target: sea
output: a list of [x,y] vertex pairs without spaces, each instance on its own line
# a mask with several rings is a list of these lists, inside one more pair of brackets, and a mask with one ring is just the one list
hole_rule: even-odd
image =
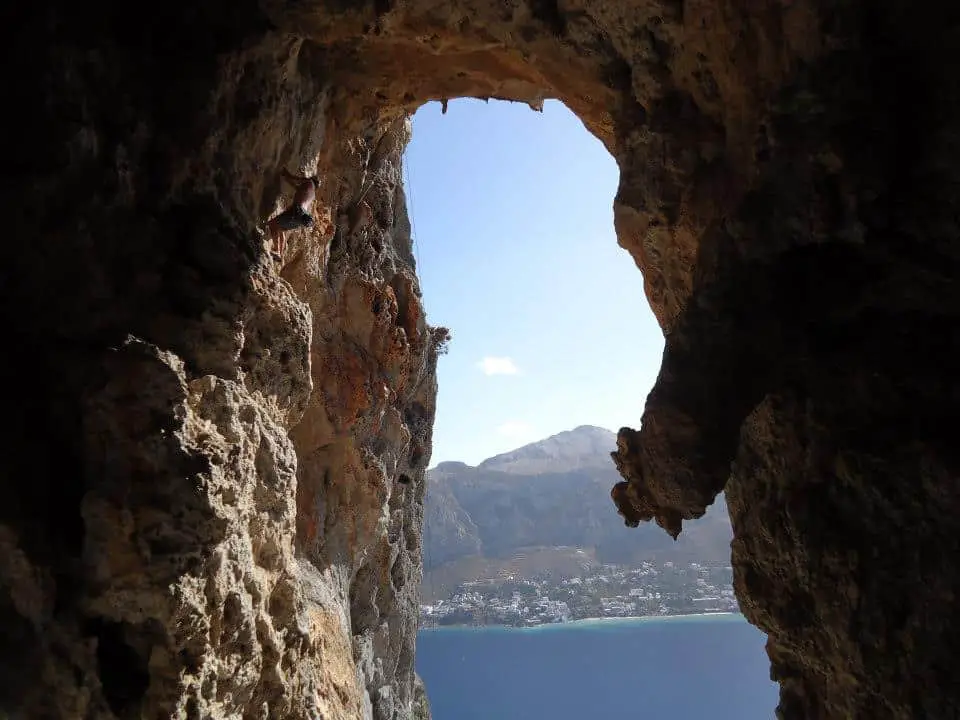
[[434,720],[623,720],[627,719],[714,720],[772,720],[778,699],[777,685],[769,679],[769,663],[763,648],[767,637],[738,614],[588,620],[526,628],[481,627],[473,628],[451,627],[421,630],[417,640],[416,667],[425,684]]

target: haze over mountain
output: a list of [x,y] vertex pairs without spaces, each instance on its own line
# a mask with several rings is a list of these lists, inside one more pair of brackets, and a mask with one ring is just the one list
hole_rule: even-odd
[[[528,573],[563,572],[566,567],[588,562],[632,565],[647,560],[684,562],[697,561],[729,561],[732,530],[722,494],[702,519],[687,524],[676,543],[652,523],[633,530],[626,528],[608,496],[611,486],[620,480],[609,454],[616,448],[616,434],[603,428],[582,426],[488,459],[474,467],[458,462],[443,462],[428,472],[425,512],[424,571],[443,577],[446,584],[495,570],[512,560],[511,571]],[[517,559],[524,561],[522,569],[516,566]]]

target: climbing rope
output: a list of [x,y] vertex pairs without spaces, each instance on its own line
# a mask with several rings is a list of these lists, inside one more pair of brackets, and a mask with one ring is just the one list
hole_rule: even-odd
[[401,156],[401,166],[402,182],[406,191],[408,210],[408,215],[410,219],[412,239],[415,259],[418,271],[420,268],[420,261],[415,223],[415,218],[413,198],[412,183],[410,179],[409,168],[406,156],[409,145],[405,147]]
[[[430,556],[430,538],[432,530],[428,521],[426,494],[430,492],[429,484],[427,485],[423,503],[423,523],[422,538],[423,536],[421,559],[429,604],[434,605],[436,601],[433,572],[434,568]],[[408,214],[410,222],[414,256],[418,272],[421,267],[415,222],[415,217],[412,186],[407,159],[407,152],[409,145],[403,148],[401,156],[401,181],[405,190]],[[424,478],[424,483],[428,483],[425,471]]]

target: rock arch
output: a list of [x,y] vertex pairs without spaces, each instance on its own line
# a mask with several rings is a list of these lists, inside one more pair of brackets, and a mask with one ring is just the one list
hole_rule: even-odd
[[[647,400],[641,432],[622,429],[615,459],[627,482],[615,493],[622,513],[678,531],[726,487],[733,521],[737,593],[748,617],[765,630],[783,717],[955,717],[955,621],[958,460],[951,431],[957,404],[957,153],[956,12],[946,7],[916,16],[905,3],[692,0],[457,2],[167,2],[142,19],[120,2],[81,7],[56,0],[22,10],[4,45],[12,128],[6,213],[9,237],[0,290],[11,407],[23,420],[3,437],[0,530],[0,608],[5,626],[0,706],[34,717],[140,715],[405,718],[414,707],[413,656],[424,469],[429,459],[436,359],[417,287],[398,160],[409,131],[403,116],[424,102],[466,96],[566,103],[616,157],[622,176],[614,206],[619,241],[634,257],[667,340],[661,377]],[[320,171],[324,178],[315,230],[293,238],[281,281],[254,230],[276,206],[281,165]],[[371,207],[370,222],[351,237],[343,220],[362,195]],[[116,692],[134,667],[136,686]]]

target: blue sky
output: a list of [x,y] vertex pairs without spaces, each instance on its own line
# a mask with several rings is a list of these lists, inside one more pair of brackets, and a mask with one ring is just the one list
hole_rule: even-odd
[[642,278],[631,257],[616,244],[612,205],[618,182],[618,168],[609,153],[560,102],[548,101],[540,114],[521,104],[464,100],[451,101],[445,116],[436,102],[422,107],[413,118],[413,139],[406,152],[408,195],[425,306],[430,324],[449,326],[453,334],[449,354],[440,358],[438,406],[431,466],[450,459],[475,464],[486,458],[584,423],[617,430],[621,425],[639,426],[645,398],[657,376],[664,340],[643,293]]

